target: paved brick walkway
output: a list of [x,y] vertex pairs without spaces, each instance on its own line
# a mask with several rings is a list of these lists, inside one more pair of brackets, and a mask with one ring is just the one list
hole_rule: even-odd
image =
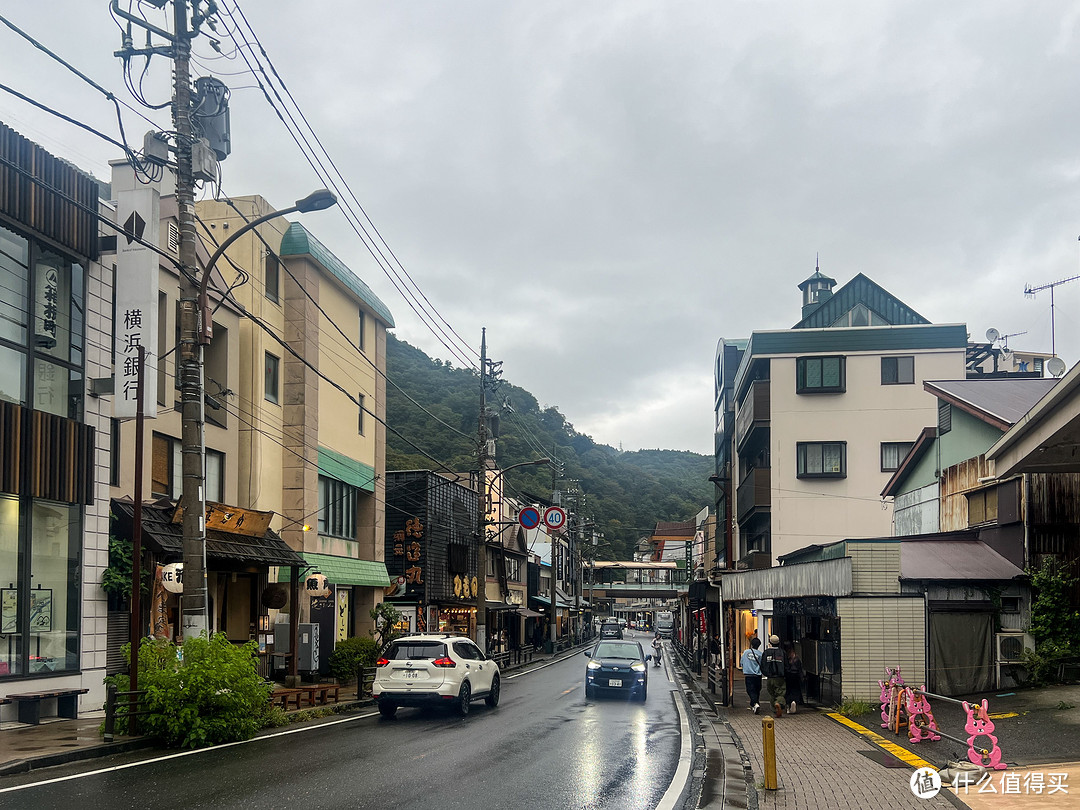
[[750,760],[759,808],[771,810],[810,810],[850,808],[909,808],[921,810],[954,807],[943,795],[929,800],[919,799],[910,792],[909,780],[913,772],[910,768],[888,768],[858,752],[870,750],[874,747],[819,712],[807,710],[775,720],[778,791],[763,790],[762,717],[742,707],[730,709],[719,708],[720,719],[730,722]]

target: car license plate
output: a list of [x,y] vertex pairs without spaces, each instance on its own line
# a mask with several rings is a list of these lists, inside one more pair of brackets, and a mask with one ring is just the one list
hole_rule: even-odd
[[402,673],[405,680],[414,679],[418,678],[419,672],[416,670],[406,670]]
[[622,687],[622,679],[609,679],[608,684],[611,687]]

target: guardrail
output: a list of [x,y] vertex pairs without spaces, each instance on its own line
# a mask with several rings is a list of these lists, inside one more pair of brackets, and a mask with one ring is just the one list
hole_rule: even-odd
[[[137,711],[139,697],[146,694],[148,690],[120,691],[115,684],[109,683],[106,688],[105,717],[103,739],[107,744],[114,741],[118,709],[124,709],[123,719],[126,723],[125,729],[129,735],[134,732],[136,724],[130,719],[150,714],[148,710]],[[126,705],[120,706],[121,699],[125,699]]]

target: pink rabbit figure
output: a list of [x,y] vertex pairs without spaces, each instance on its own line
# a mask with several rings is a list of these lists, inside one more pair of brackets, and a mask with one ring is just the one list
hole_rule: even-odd
[[[990,768],[999,770],[1006,769],[1007,765],[1002,762],[1002,754],[999,747],[997,738],[993,733],[995,726],[988,714],[988,701],[984,699],[978,707],[963,701],[963,707],[967,715],[965,730],[968,734],[968,757],[971,762]],[[991,745],[989,752],[985,754],[975,748],[975,740],[979,737],[985,737],[990,741]]]
[[908,718],[908,726],[909,738],[912,743],[917,743],[923,740],[940,740],[941,738],[929,704],[923,691],[925,684],[918,689],[908,689],[906,707]]
[[897,689],[902,688],[905,683],[900,675],[900,667],[895,668],[885,667],[886,680],[878,682],[881,689],[880,696],[882,727],[887,729],[892,727],[892,713]]

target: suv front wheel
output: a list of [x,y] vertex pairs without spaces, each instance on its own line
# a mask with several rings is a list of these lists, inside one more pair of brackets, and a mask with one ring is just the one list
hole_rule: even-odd
[[460,716],[465,717],[468,715],[470,709],[471,693],[471,688],[468,682],[464,681],[460,688],[457,706],[457,711]]
[[500,676],[496,673],[492,681],[490,690],[484,701],[488,707],[493,708],[497,707],[500,699]]

